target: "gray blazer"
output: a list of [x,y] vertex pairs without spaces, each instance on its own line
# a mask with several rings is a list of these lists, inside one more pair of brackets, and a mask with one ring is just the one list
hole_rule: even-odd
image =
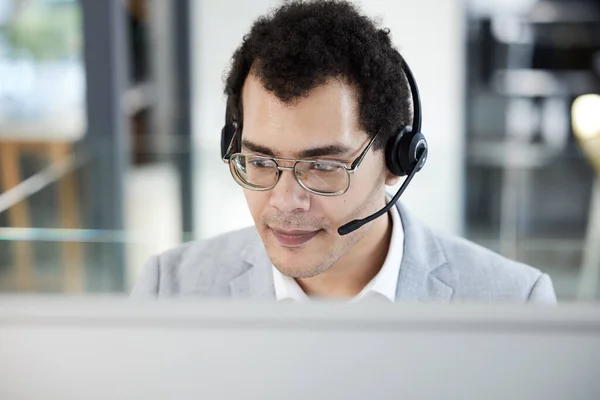
[[[405,247],[399,275],[396,296],[396,301],[410,301],[517,302],[556,303],[556,298],[549,276],[529,266],[511,261],[493,252],[465,240],[436,233],[412,217],[404,207],[397,204],[404,228],[404,243],[390,244]],[[227,233],[205,241],[192,242],[153,257],[148,261],[140,278],[132,292],[132,296],[186,296],[275,299],[271,262],[255,228],[247,228],[238,231]]]

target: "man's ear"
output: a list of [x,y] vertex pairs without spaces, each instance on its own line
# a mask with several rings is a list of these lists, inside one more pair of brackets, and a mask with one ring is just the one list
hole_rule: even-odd
[[391,186],[395,185],[400,181],[401,177],[395,175],[388,170],[386,168],[386,173],[385,182],[386,186]]

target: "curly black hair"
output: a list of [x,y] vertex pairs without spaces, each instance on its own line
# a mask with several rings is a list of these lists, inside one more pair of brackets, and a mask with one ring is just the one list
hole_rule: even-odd
[[284,102],[289,103],[306,95],[314,88],[324,83],[330,78],[344,78],[357,88],[360,126],[371,136],[381,132],[373,146],[378,149],[384,148],[386,141],[400,126],[412,123],[410,90],[402,68],[402,57],[392,45],[388,29],[380,29],[375,21],[361,14],[357,8],[346,1],[326,0],[309,2],[289,2],[257,20],[233,56],[230,70],[225,80],[225,93],[228,97],[228,120],[236,121],[241,125],[243,116],[241,100],[242,89],[247,76],[251,72],[260,79],[264,87]]

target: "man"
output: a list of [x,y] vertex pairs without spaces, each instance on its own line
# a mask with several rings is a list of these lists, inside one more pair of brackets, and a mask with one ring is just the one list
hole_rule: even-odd
[[243,188],[255,227],[223,235],[206,241],[190,243],[151,259],[132,294],[137,295],[223,297],[305,301],[311,298],[352,299],[375,298],[390,301],[503,301],[552,303],[556,301],[551,281],[548,276],[531,267],[513,262],[464,240],[437,234],[413,218],[402,205],[395,205],[384,215],[345,235],[338,234],[338,228],[350,221],[372,215],[389,201],[384,187],[398,183],[400,178],[387,167],[385,153],[386,147],[400,127],[411,124],[413,107],[401,56],[392,46],[388,31],[380,28],[348,2],[318,1],[307,3],[293,2],[258,20],[234,55],[226,84],[228,99],[228,120],[233,121],[235,131],[227,158],[232,176]]

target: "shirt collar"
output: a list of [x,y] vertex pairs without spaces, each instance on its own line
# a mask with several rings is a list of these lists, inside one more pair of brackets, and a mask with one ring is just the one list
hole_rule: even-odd
[[[388,252],[382,267],[378,273],[363,289],[359,294],[352,299],[353,301],[382,296],[391,302],[395,302],[397,286],[404,248],[404,232],[398,208],[394,206],[390,209],[389,213],[392,221],[392,232]],[[282,274],[276,267],[272,266],[273,272],[273,280],[276,298],[279,301],[291,299],[300,302],[308,301],[309,298],[294,279]]]

